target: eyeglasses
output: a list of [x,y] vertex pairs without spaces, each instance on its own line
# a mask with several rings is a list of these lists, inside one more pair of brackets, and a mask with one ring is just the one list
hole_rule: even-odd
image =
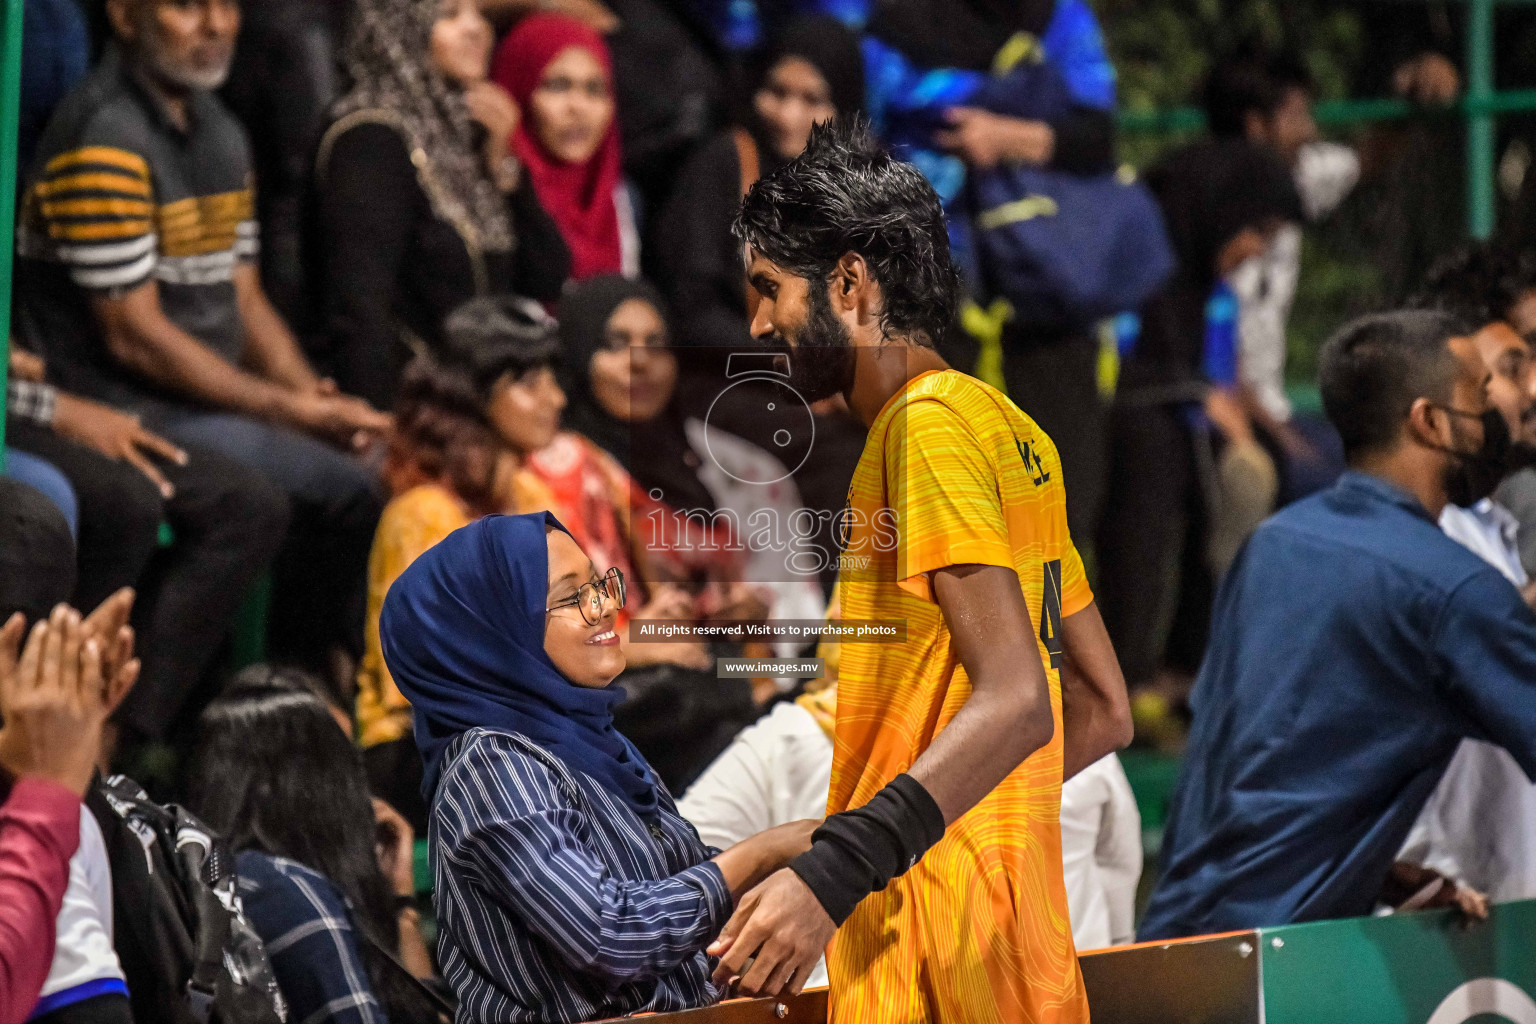
[[626,586],[623,572],[615,567],[599,579],[581,586],[572,597],[545,608],[546,613],[565,607],[574,606],[579,610],[585,623],[590,626],[598,624],[602,620],[604,600],[612,601],[616,608],[623,609],[626,599]]

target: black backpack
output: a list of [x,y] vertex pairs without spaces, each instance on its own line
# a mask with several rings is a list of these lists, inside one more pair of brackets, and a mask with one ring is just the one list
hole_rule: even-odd
[[285,1024],[288,1010],[279,990],[263,942],[243,915],[237,896],[234,859],[223,840],[182,807],[155,804],[135,782],[121,775],[97,781],[85,800],[102,829],[111,867],[114,909],[114,943],[126,977],[134,1019],[169,1024]]

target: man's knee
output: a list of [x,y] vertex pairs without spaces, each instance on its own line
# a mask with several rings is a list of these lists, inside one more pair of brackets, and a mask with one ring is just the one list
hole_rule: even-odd
[[282,545],[292,523],[292,504],[288,494],[280,487],[260,473],[235,464],[229,464],[233,472],[226,483],[226,499],[229,513],[226,521],[242,543],[263,562],[270,561]]
[[330,529],[372,531],[384,504],[376,475],[351,456],[301,432],[238,416],[222,415],[185,418],[166,424],[167,434],[182,443],[211,448],[257,472],[288,495],[294,512],[303,520],[320,522]]
[[311,486],[294,498],[302,504],[309,504],[328,530],[364,534],[371,538],[382,512],[384,500],[380,481],[363,464],[340,452],[327,450],[314,469]]
[[82,542],[88,536],[98,543],[111,543],[128,546],[153,548],[158,542],[160,526],[167,516],[165,502],[157,486],[139,470],[125,463],[103,458],[88,471],[75,474],[71,480],[80,499]]
[[291,523],[291,501],[285,490],[258,470],[212,451],[188,447],[188,465],[176,474],[178,493],[169,505],[173,519],[199,534],[218,538],[216,543],[240,546],[268,561],[281,545]]

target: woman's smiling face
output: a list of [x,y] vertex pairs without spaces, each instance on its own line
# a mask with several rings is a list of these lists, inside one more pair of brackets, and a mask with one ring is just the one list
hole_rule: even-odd
[[561,530],[547,528],[546,535],[548,549],[549,579],[544,646],[553,664],[571,683],[588,688],[604,688],[625,669],[626,661],[616,629],[618,605],[613,599],[603,598],[597,624],[589,626],[575,605],[557,606],[575,596],[579,588],[597,582],[601,575],[573,539]]

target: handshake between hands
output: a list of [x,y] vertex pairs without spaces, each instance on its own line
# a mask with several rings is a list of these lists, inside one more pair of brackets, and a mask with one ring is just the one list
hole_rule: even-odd
[[799,995],[837,928],[812,890],[787,864],[811,846],[811,835],[823,822],[810,818],[769,829],[734,845],[715,858],[737,902],[736,910],[706,953],[720,959],[713,976],[715,985],[729,988],[735,994],[753,996]]

